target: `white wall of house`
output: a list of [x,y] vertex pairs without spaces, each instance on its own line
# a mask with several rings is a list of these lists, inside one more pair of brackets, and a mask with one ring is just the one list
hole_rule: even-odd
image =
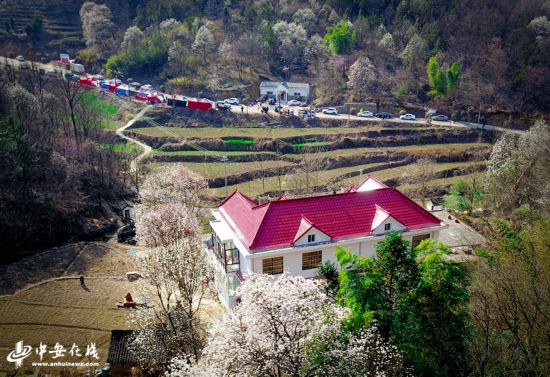
[[[383,240],[387,231],[383,230],[386,223],[391,223],[391,230],[403,231],[403,238],[411,242],[414,236],[427,234],[433,239],[438,239],[440,231],[445,226],[440,226],[426,229],[410,230],[404,230],[403,226],[390,216],[383,220],[373,232],[376,236],[366,236],[332,242],[328,236],[316,228],[312,228],[296,241],[295,245],[279,249],[257,250],[252,252],[248,251],[244,245],[235,234],[234,243],[240,253],[240,271],[245,280],[248,275],[263,273],[263,259],[283,256],[283,271],[292,275],[299,275],[310,279],[316,275],[317,269],[302,269],[302,257],[303,253],[322,250],[322,262],[330,261],[337,265],[335,254],[337,244],[363,257],[374,257],[377,243]],[[237,297],[227,289],[229,276],[234,274],[225,274],[221,264],[216,270],[216,286],[222,303],[228,308],[232,308],[236,303]],[[309,244],[307,235],[315,235],[315,242]],[[210,260],[219,264],[216,257],[212,255]],[[215,211],[215,217],[224,221]]]

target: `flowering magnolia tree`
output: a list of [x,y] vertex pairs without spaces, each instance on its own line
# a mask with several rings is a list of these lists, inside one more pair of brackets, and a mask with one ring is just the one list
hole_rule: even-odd
[[183,166],[161,169],[150,174],[145,181],[141,184],[139,195],[141,203],[148,206],[173,202],[180,202],[194,209],[201,205],[200,195],[208,187],[204,178]]
[[155,338],[154,333],[162,328],[164,344],[168,354],[172,357],[181,353],[189,354],[196,359],[205,343],[206,333],[204,324],[198,315],[205,292],[204,278],[211,275],[210,265],[207,260],[207,256],[203,252],[200,238],[191,235],[177,240],[168,246],[155,248],[147,255],[139,258],[139,269],[142,276],[151,285],[156,296],[155,305],[150,308],[143,308],[134,312],[131,322],[139,328],[133,346],[133,350],[138,356],[148,354],[149,342]]
[[191,235],[200,235],[200,227],[197,219],[195,215],[187,205],[179,203],[157,204],[150,207],[146,207],[141,204],[137,206],[137,213],[135,222],[136,232],[136,239],[138,244],[151,247],[158,246],[168,246],[175,240]]
[[201,195],[207,187],[206,180],[183,166],[157,171],[148,176],[141,186],[139,198],[140,202],[136,207],[136,237],[138,244],[149,247],[167,246],[176,240],[191,235],[199,235],[200,227],[195,214],[201,202]]
[[196,216],[202,192],[207,186],[205,180],[200,176],[183,167],[160,170],[149,175],[140,188],[140,203],[136,208],[136,237],[139,244],[150,248],[139,260],[139,270],[144,279],[152,286],[155,297],[154,306],[137,310],[130,320],[138,329],[132,347],[135,354],[143,360],[150,359],[150,349],[160,337],[163,341],[167,356],[172,357],[181,353],[189,354],[197,360],[204,345],[206,336],[205,327],[198,315],[205,291],[204,279],[212,275],[207,257],[203,250],[199,223]]
[[401,355],[395,348],[385,343],[378,337],[376,328],[372,327],[358,334],[346,333],[344,325],[348,311],[337,305],[325,294],[320,282],[303,278],[285,275],[275,280],[266,275],[254,275],[240,287],[241,303],[213,327],[199,363],[188,363],[184,357],[174,359],[168,376],[332,376],[336,375],[359,376],[407,376]]

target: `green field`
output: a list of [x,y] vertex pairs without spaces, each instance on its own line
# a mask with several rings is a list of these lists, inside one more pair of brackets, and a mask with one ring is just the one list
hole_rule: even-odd
[[129,153],[138,154],[143,150],[138,145],[131,143],[116,143],[114,144],[102,144],[103,147],[111,149],[116,152],[123,153]]
[[108,116],[114,116],[118,111],[117,107],[103,100],[98,98],[96,93],[91,91],[83,93],[82,98],[82,103],[86,106],[93,109],[97,110],[101,115]]

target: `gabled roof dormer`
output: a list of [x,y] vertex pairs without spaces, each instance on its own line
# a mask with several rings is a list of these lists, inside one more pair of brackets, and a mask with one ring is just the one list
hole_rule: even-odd
[[317,243],[330,241],[332,237],[326,233],[316,227],[306,216],[302,215],[300,223],[296,233],[292,244],[297,246],[301,245]]
[[374,217],[372,222],[371,229],[371,234],[382,234],[391,231],[400,231],[406,229],[406,227],[396,219],[387,211],[378,205],[375,205],[376,209]]
[[374,190],[388,187],[383,183],[370,175],[360,183],[355,189],[355,191],[360,192],[362,192]]

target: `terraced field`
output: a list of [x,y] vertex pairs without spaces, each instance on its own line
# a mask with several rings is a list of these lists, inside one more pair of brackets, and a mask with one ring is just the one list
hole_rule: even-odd
[[[332,135],[355,134],[372,131],[379,131],[388,128],[377,126],[364,126],[362,127],[349,127],[327,128],[312,127],[304,128],[253,127],[224,127],[222,128],[216,127],[184,128],[168,127],[153,127],[133,128],[132,131],[146,136],[159,137],[200,138],[213,138],[232,137],[237,138],[241,137],[264,138],[277,138],[302,137],[312,135]],[[427,129],[424,127],[413,127],[416,129]],[[400,128],[391,128],[394,130]],[[408,127],[402,129],[409,129]]]
[[[129,131],[135,136],[156,147],[146,161],[151,169],[179,164],[183,165],[205,177],[216,195],[222,197],[225,192],[225,176],[227,176],[228,192],[237,189],[253,197],[268,195],[277,195],[284,192],[301,193],[315,191],[337,190],[358,183],[367,173],[391,185],[400,185],[403,176],[417,160],[426,157],[433,160],[433,175],[429,183],[435,192],[450,184],[459,176],[474,176],[484,169],[484,162],[491,145],[492,135],[478,133],[472,130],[447,127],[436,127],[396,125],[337,127],[333,125],[310,127],[306,124],[298,127],[275,127],[258,121],[254,125],[228,126],[211,126],[203,119],[198,126],[194,120],[186,119],[186,125],[179,125],[171,119],[165,119],[167,126],[146,127],[143,123]],[[228,162],[222,162],[222,156],[227,156]]]

